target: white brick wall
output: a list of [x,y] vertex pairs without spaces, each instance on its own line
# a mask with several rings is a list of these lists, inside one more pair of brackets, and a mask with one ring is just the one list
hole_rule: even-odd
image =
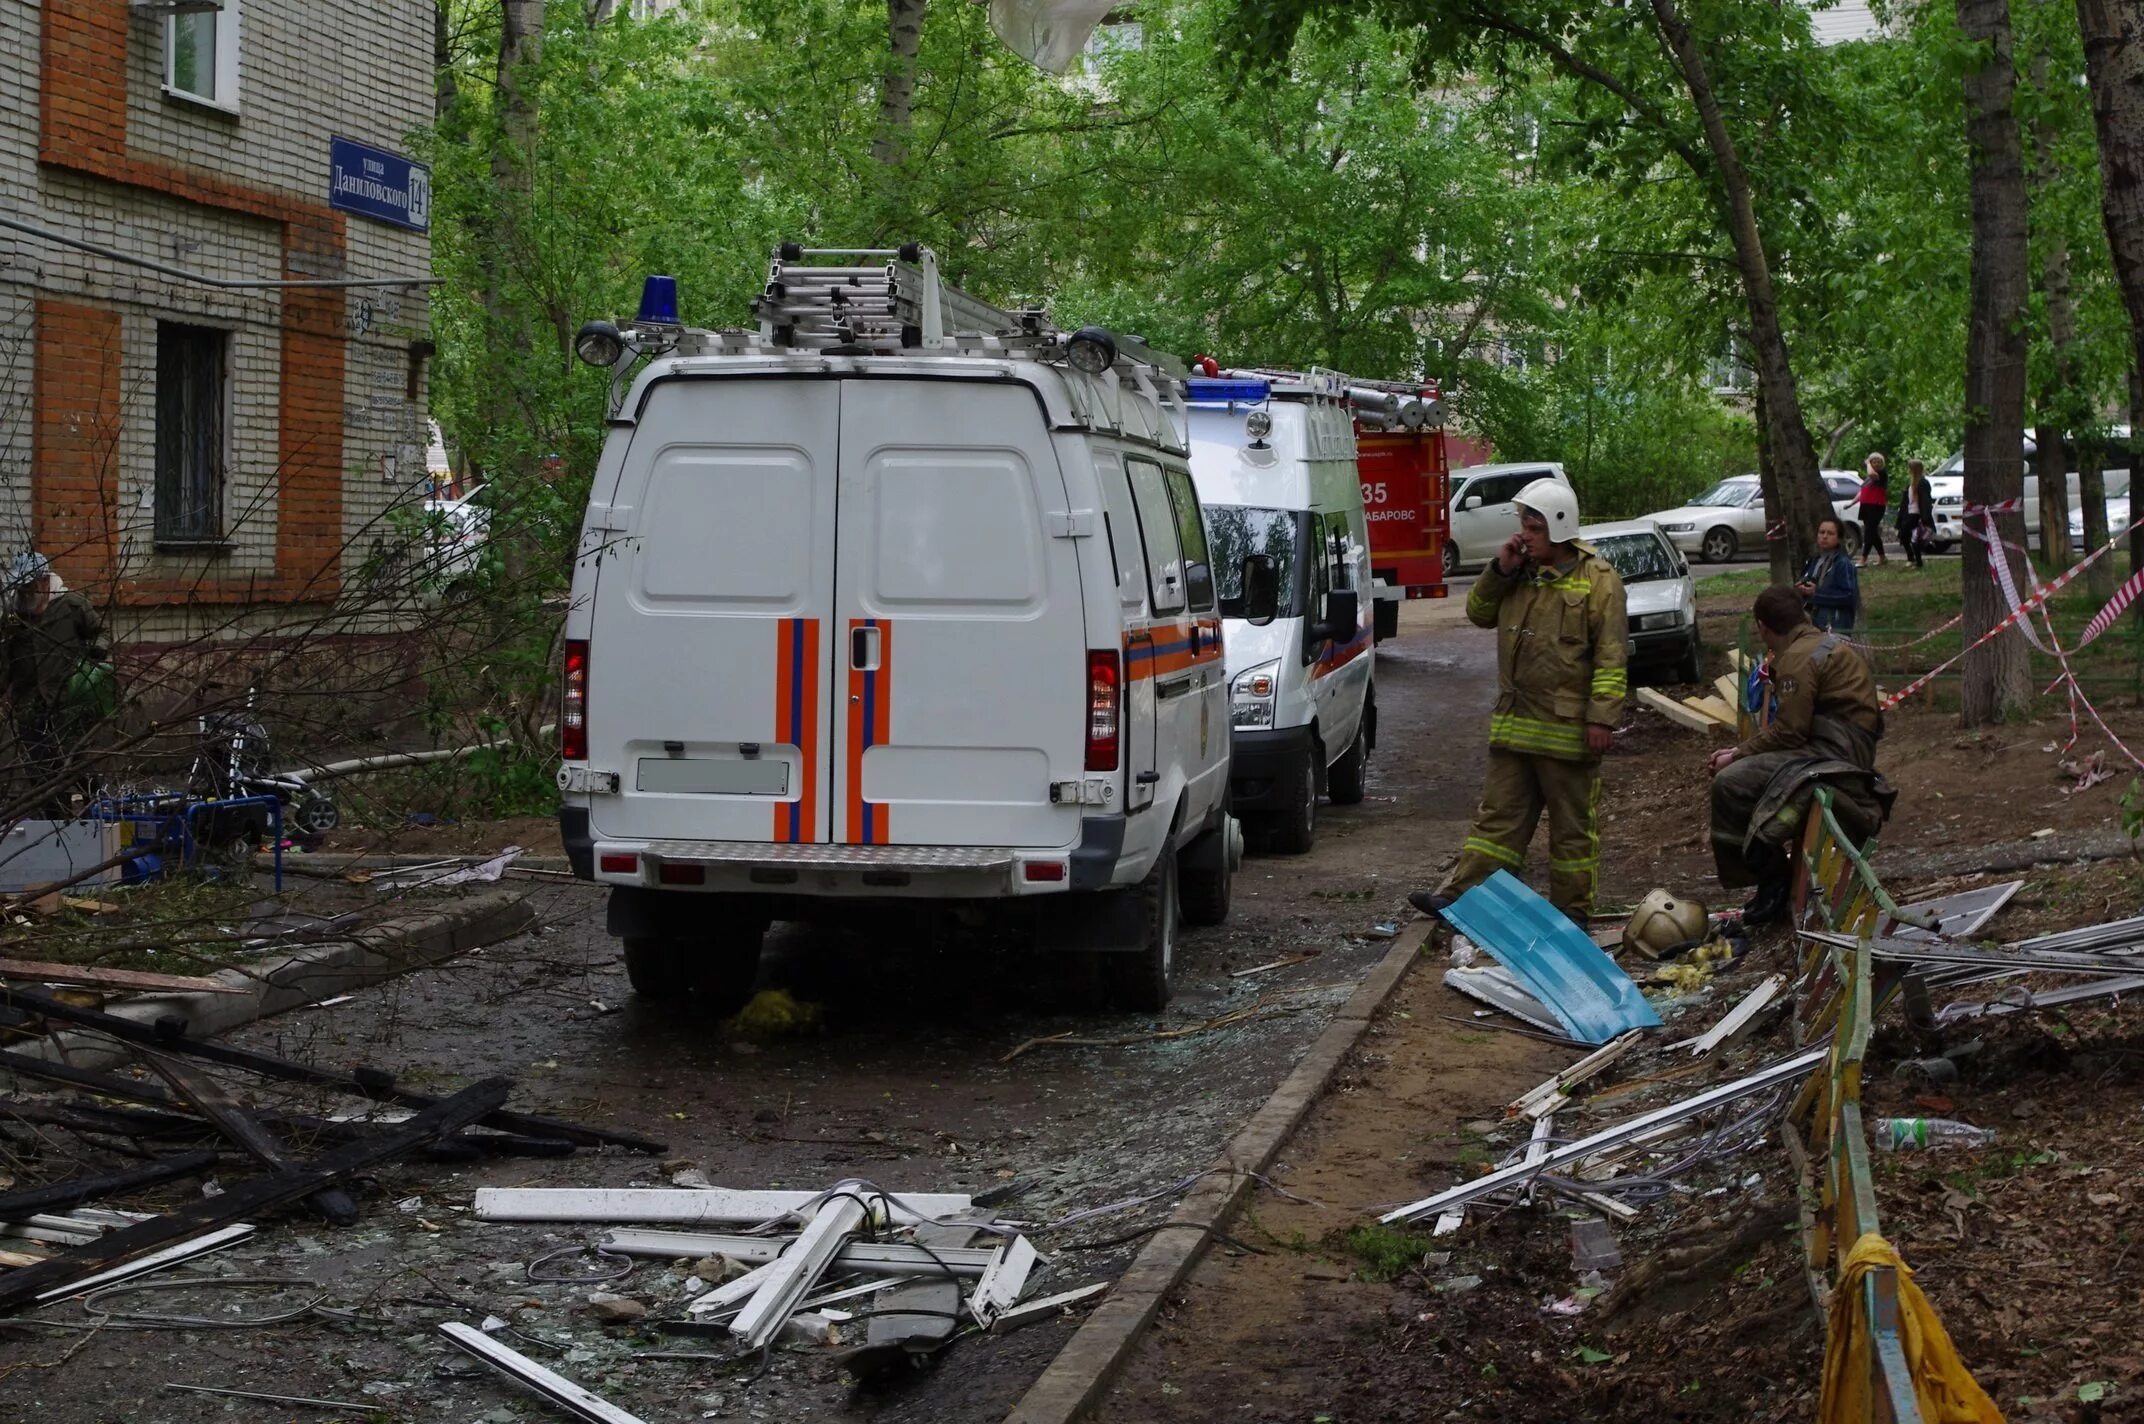
[[[124,574],[151,579],[269,576],[275,571],[281,296],[274,292],[230,292],[178,280],[0,230],[0,556],[23,546],[29,536],[34,301],[45,294],[115,307],[122,313],[122,430],[118,450]],[[222,180],[324,206],[328,198],[329,138],[335,134],[401,153],[432,116],[432,2],[422,0],[242,0],[238,113],[219,112],[163,93],[164,25],[158,18],[130,17],[127,46],[127,156],[200,169]],[[148,259],[232,279],[281,277],[282,228],[277,222],[38,164],[40,13],[39,0],[0,0],[0,212]],[[423,467],[424,403],[405,400],[409,344],[428,333],[425,289],[352,289],[347,300],[343,435],[345,583],[354,578],[391,501],[407,502]],[[151,541],[157,319],[220,327],[232,331],[232,411],[224,522],[234,547],[220,556],[155,550]],[[344,271],[318,275],[373,276],[426,273],[428,237],[348,213]],[[230,610],[144,609],[140,636],[172,636],[228,622]],[[409,445],[419,453],[397,485],[382,479],[382,460]]]

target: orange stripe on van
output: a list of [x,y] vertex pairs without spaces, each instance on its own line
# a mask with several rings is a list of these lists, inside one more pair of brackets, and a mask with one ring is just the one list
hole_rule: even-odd
[[[1159,677],[1223,659],[1219,621],[1214,618],[1152,624],[1148,629],[1125,635],[1124,650],[1127,682]],[[1194,630],[1197,634],[1197,652],[1192,651]]]

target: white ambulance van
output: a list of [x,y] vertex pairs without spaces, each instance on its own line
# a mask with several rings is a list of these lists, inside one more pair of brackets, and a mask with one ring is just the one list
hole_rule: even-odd
[[[1233,809],[1248,829],[1285,853],[1311,850],[1320,795],[1339,805],[1360,803],[1376,731],[1371,583],[1368,529],[1358,473],[1353,405],[1358,397],[1382,410],[1397,400],[1383,391],[1352,392],[1345,377],[1315,369],[1308,373],[1233,372],[1188,379],[1192,474],[1205,507],[1220,592],[1231,699]],[[1252,554],[1265,554],[1279,570],[1278,617],[1245,620],[1236,570]]]
[[[1166,360],[1096,327],[1058,333],[1036,312],[1002,312],[941,283],[928,249],[807,251],[789,246],[774,261],[753,332],[688,330],[676,323],[674,282],[651,278],[639,318],[626,328],[591,321],[576,342],[584,361],[613,368],[613,411],[586,512],[565,635],[560,827],[576,874],[611,887],[608,915],[636,991],[725,1015],[750,995],[769,922],[832,918],[890,901],[996,911],[1041,946],[1101,950],[1117,998],[1138,1009],[1165,1004],[1178,925],[1225,919],[1242,836],[1228,812],[1229,711],[1216,577]],[[1225,576],[1268,616],[1274,611],[1277,564],[1263,554]]]

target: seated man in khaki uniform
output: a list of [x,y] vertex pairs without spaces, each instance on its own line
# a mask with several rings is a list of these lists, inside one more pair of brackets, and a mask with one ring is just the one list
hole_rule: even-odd
[[1870,667],[1846,639],[1810,624],[1798,592],[1776,585],[1761,592],[1754,605],[1755,622],[1768,651],[1777,707],[1770,722],[1747,741],[1712,754],[1711,837],[1718,877],[1727,888],[1757,885],[1757,893],[1743,914],[1746,925],[1783,921],[1789,898],[1792,850],[1817,782],[1829,786],[1841,828],[1858,843],[1876,832],[1888,815],[1896,794],[1875,769],[1875,749],[1884,729]]

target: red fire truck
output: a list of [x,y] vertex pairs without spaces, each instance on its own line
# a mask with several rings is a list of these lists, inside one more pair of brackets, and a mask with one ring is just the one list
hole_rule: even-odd
[[1391,414],[1357,409],[1358,469],[1366,515],[1375,588],[1375,637],[1380,641],[1397,633],[1400,601],[1447,596],[1442,555],[1449,530],[1449,470],[1443,401],[1436,384],[1420,385],[1355,381],[1392,392],[1398,400]]

